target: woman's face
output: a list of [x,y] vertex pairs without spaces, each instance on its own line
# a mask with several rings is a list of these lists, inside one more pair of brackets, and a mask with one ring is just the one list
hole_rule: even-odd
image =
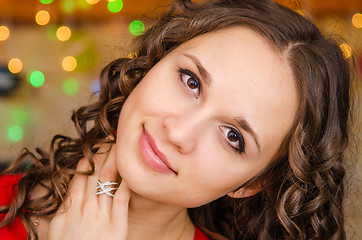
[[291,70],[285,58],[270,47],[267,42],[254,32],[242,27],[235,27],[202,35],[183,44],[166,56],[151,69],[127,99],[120,114],[116,147],[117,167],[120,174],[134,192],[147,198],[161,202],[188,207],[199,206],[222,196],[234,190],[257,174],[275,158],[284,138],[292,126],[296,114],[298,102],[296,86]]

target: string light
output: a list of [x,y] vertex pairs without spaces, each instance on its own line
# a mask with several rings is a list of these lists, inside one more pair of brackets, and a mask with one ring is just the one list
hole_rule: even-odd
[[71,31],[69,27],[65,26],[60,26],[62,27],[59,27],[56,33],[58,40],[62,41],[66,41],[70,39],[71,35]]
[[129,30],[132,35],[136,35],[136,36],[140,35],[144,32],[145,28],[145,26],[143,22],[138,20],[134,20],[136,21],[131,22],[129,26]]
[[40,10],[42,11],[37,12],[35,19],[37,24],[42,26],[48,24],[50,20],[50,16],[48,12],[44,10]]
[[352,53],[351,47],[346,43],[344,43],[340,45],[340,47],[342,51],[345,58],[347,58],[351,57]]
[[8,66],[8,68],[10,72],[14,74],[19,73],[22,69],[23,65],[21,60],[17,58],[13,58],[9,61]]
[[362,15],[361,13],[357,13],[353,15],[352,19],[352,23],[354,27],[358,28],[362,28]]
[[45,82],[45,78],[43,73],[39,71],[34,71],[29,74],[29,81],[32,86],[37,88],[41,87],[44,83]]
[[12,126],[10,126],[7,131],[8,136],[10,140],[15,142],[20,141],[23,137],[23,130],[20,126],[14,125]]
[[77,68],[77,63],[76,59],[72,56],[69,56],[65,57],[62,61],[62,66],[64,70],[69,72],[75,70],[76,66]]
[[63,92],[67,95],[72,96],[77,94],[79,90],[79,83],[77,79],[73,78],[68,78],[63,81],[62,88]]
[[8,28],[9,27],[4,26],[0,26],[0,41],[4,41],[8,39],[10,34],[10,32]]
[[108,10],[113,13],[117,13],[121,11],[123,7],[123,1],[121,0],[112,0],[114,1],[109,1],[107,5]]

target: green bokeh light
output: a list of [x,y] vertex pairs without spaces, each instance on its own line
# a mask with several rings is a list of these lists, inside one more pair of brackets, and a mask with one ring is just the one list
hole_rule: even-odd
[[68,78],[63,81],[62,88],[63,92],[67,95],[72,96],[78,93],[79,89],[79,83],[77,79],[73,78]]
[[58,29],[58,26],[54,25],[49,25],[46,29],[46,35],[49,40],[57,40],[56,33]]
[[77,0],[76,2],[79,9],[85,10],[87,10],[85,11],[90,10],[91,6],[86,0]]
[[45,78],[43,73],[39,71],[34,71],[29,74],[29,81],[32,86],[37,88],[42,86],[44,84]]
[[42,3],[45,4],[49,4],[53,2],[55,0],[38,0]]
[[145,26],[143,22],[138,20],[134,20],[136,21],[131,22],[129,26],[129,30],[132,35],[136,35],[136,36],[140,35],[144,32],[145,28]]
[[23,137],[23,129],[21,127],[14,125],[9,127],[7,133],[10,140],[15,142],[20,141]]
[[26,123],[28,121],[29,117],[27,112],[22,109],[18,108],[20,109],[17,109],[13,112],[12,117],[13,122],[18,125],[22,125]]
[[107,5],[108,10],[113,13],[117,13],[121,11],[123,7],[123,1],[121,0],[116,0],[112,1],[109,1]]
[[61,4],[60,2],[60,7],[63,12],[68,13],[73,13],[75,10],[75,1],[73,0],[62,0]]

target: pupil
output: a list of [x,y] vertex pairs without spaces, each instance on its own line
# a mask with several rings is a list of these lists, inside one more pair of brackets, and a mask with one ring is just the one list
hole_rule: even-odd
[[238,137],[236,133],[235,132],[231,130],[231,131],[228,132],[228,136],[227,136],[230,141],[234,142],[238,141]]
[[198,88],[198,84],[197,81],[193,80],[195,79],[190,78],[187,82],[188,86],[192,89],[194,89]]

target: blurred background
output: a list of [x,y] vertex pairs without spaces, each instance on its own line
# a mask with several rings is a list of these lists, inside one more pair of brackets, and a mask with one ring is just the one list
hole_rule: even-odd
[[[142,33],[165,8],[159,6],[167,6],[170,0],[24,0],[0,0],[0,168],[3,169],[17,157],[22,148],[26,147],[32,150],[36,147],[48,148],[51,137],[56,134],[74,134],[70,118],[72,110],[91,101],[91,95],[99,90],[98,77],[101,70],[109,61],[130,54],[129,48],[132,38]],[[327,34],[337,34],[341,42],[340,46],[346,58],[356,57],[357,82],[361,83],[362,69],[362,0],[288,0],[276,0],[312,20]],[[352,194],[347,204],[347,221],[348,239],[362,239],[362,218],[361,201],[359,196],[361,173],[361,159],[359,155],[353,168],[355,172],[351,189]],[[355,132],[361,128],[361,118],[356,118],[355,123]],[[360,147],[356,146],[351,152],[354,160]],[[361,88],[356,88],[356,98],[362,94]],[[361,112],[361,105],[356,103],[356,112]]]

